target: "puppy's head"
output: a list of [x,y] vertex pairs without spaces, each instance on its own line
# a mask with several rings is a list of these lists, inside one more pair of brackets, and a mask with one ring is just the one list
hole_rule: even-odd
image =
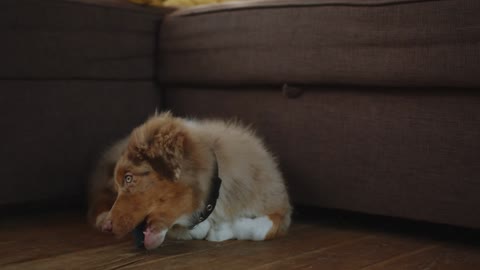
[[109,228],[116,236],[120,237],[133,230],[133,228],[143,221],[154,217],[156,222],[161,221],[165,227],[170,226],[172,221],[189,211],[192,206],[192,189],[179,179],[185,159],[192,147],[191,142],[186,130],[179,119],[172,117],[168,112],[153,117],[132,132],[127,148],[116,164],[114,175],[115,186],[118,193],[117,198],[109,214]]

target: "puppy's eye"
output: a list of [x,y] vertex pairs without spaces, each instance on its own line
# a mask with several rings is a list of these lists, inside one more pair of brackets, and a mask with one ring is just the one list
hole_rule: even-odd
[[124,179],[125,183],[129,183],[133,182],[133,175],[129,174],[126,174],[124,177]]

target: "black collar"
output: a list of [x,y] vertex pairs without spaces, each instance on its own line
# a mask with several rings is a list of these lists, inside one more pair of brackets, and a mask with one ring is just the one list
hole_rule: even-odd
[[191,219],[191,225],[187,228],[191,230],[207,219],[214,210],[218,199],[221,185],[222,181],[220,177],[219,178],[218,166],[216,158],[214,153],[214,163],[213,174],[211,180],[211,185],[209,194],[205,203],[205,206],[203,210],[194,214]]

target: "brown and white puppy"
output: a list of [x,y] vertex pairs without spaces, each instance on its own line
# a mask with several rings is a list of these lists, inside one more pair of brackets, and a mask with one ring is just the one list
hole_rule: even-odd
[[[130,136],[114,145],[105,155],[91,178],[89,215],[91,223],[100,229],[113,232],[116,236],[121,237],[131,231],[139,224],[145,220],[147,224],[144,244],[147,249],[157,248],[163,241],[166,235],[178,239],[206,239],[210,241],[222,241],[230,239],[251,240],[262,240],[269,239],[285,234],[290,224],[291,208],[284,181],[273,157],[266,149],[260,139],[254,135],[252,131],[237,124],[220,121],[203,121],[191,120],[174,117],[169,113],[162,113],[151,118],[142,125],[133,130]],[[210,215],[203,221],[198,219],[199,214],[212,209],[210,204],[212,197],[218,188],[218,200],[215,196],[216,205]],[[222,182],[219,186],[213,182],[217,173]]]

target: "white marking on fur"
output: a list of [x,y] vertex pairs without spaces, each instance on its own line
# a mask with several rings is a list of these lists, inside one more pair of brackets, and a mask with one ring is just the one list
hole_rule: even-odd
[[208,219],[200,223],[191,230],[189,232],[193,239],[204,239],[207,235],[211,227],[209,220]]
[[110,212],[106,211],[101,213],[97,216],[95,224],[97,228],[102,228],[102,226],[107,217],[109,213]]
[[218,224],[210,229],[206,239],[209,241],[213,241],[218,242],[227,240],[231,239],[260,241],[265,240],[268,233],[271,229],[274,223],[266,216],[262,217],[254,218],[240,218],[234,221],[233,224],[225,222]]
[[224,222],[222,223],[217,224],[213,227],[212,227],[208,233],[207,238],[206,238],[208,241],[219,242],[231,239],[234,239],[234,234],[232,230],[232,225],[229,223]]
[[177,219],[174,223],[174,225],[179,225],[185,227],[191,226],[190,225],[190,216],[188,215],[182,215],[181,217]]
[[193,128],[194,128],[198,126],[198,122],[194,120],[190,119],[187,120],[186,119],[184,123],[188,126],[186,127]]
[[246,218],[241,218],[236,220],[233,225],[233,231],[237,239],[242,240],[253,240],[258,241],[265,240],[266,236],[272,227],[274,223],[266,216],[255,218],[254,219]]
[[176,168],[174,171],[175,177],[175,179],[179,179],[179,178],[181,174],[181,169],[180,168]]

